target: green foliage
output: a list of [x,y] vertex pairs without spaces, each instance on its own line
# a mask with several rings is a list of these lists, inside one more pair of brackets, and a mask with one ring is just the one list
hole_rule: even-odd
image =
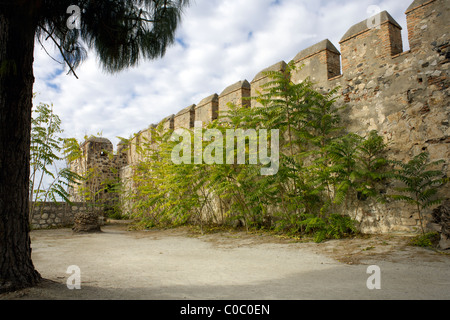
[[354,174],[358,182],[356,189],[361,198],[374,197],[381,201],[379,190],[381,186],[380,185],[387,177],[388,161],[385,154],[386,145],[381,136],[379,136],[377,131],[371,131],[366,138],[362,140],[358,146],[357,160],[360,164]]
[[[30,201],[32,201],[31,214],[38,202],[52,201],[56,202],[62,200],[70,203],[70,196],[68,192],[68,187],[78,182],[79,176],[67,168],[56,169],[57,162],[64,160],[64,158],[61,154],[66,152],[64,139],[59,136],[64,132],[61,128],[61,119],[53,112],[53,105],[40,103],[34,110],[35,115],[32,119],[30,159]],[[45,179],[51,180],[48,186],[44,186]]]
[[326,218],[320,217],[316,215],[312,215],[308,214],[310,215],[305,215],[305,219],[300,222],[300,225],[304,226],[304,233],[312,235],[315,242],[321,242],[327,239],[339,239],[351,235],[358,233],[355,222],[350,217],[337,214],[331,214]]
[[415,237],[411,239],[410,244],[413,246],[415,246],[427,248],[435,248],[439,242],[440,238],[440,234],[436,232],[429,232],[431,233],[427,233],[416,236]]
[[[164,132],[161,126],[151,132],[153,142],[141,145],[140,151],[145,160],[136,166],[133,181],[138,190],[128,197],[134,205],[134,214],[147,226],[170,226],[191,223],[202,223],[205,219],[212,222],[225,222],[242,221],[247,228],[268,228],[292,234],[313,232],[317,234],[317,239],[336,238],[355,231],[350,219],[325,212],[324,190],[334,182],[330,176],[338,171],[329,169],[332,159],[327,147],[341,131],[338,110],[334,105],[335,90],[323,95],[312,89],[312,83],[307,80],[298,84],[292,82],[290,76],[295,67],[292,61],[284,72],[268,72],[270,81],[263,86],[263,92],[253,98],[263,107],[253,108],[239,108],[230,104],[228,112],[209,125],[207,129],[215,129],[225,135],[227,129],[278,129],[280,141],[280,165],[278,173],[272,176],[264,176],[260,174],[261,164],[250,164],[251,149],[249,140],[245,146],[245,164],[194,164],[193,154],[190,164],[175,165],[171,160],[171,153],[178,142],[170,141],[171,132]],[[221,221],[213,214],[219,206],[222,210]],[[311,156],[313,160],[311,165],[304,165]],[[321,181],[324,173],[329,175]],[[201,148],[203,153],[208,143]]]
[[401,182],[404,186],[393,188],[400,193],[387,195],[390,198],[397,201],[404,201],[409,203],[415,205],[418,212],[420,221],[422,234],[425,234],[423,223],[423,210],[437,204],[441,203],[441,199],[437,198],[438,190],[448,182],[448,178],[444,176],[442,170],[436,169],[445,162],[442,160],[429,162],[430,153],[424,152],[412,158],[409,162],[405,163],[397,161],[391,161],[397,168],[393,171],[392,176],[394,179]]
[[82,157],[82,150],[78,141],[74,138],[66,138],[63,140],[64,156],[65,158],[68,163],[70,163]]
[[383,200],[380,194],[382,187],[382,183],[386,177],[388,161],[385,156],[385,149],[386,145],[376,131],[372,131],[365,137],[352,133],[346,134],[331,141],[325,148],[329,161],[326,169],[327,173],[326,180],[332,184],[330,188],[334,189],[332,203],[339,204],[345,203],[346,209],[351,201],[356,208],[355,217],[359,206],[359,201],[372,198],[378,201]]
[[193,213],[192,208],[196,209],[200,207],[199,200],[200,198],[197,192],[198,188],[198,180],[193,179],[196,173],[201,173],[195,165],[175,165],[171,160],[171,152],[176,143],[169,141],[169,133],[164,133],[161,125],[157,128],[151,128],[151,134],[152,138],[158,144],[159,148],[153,149],[150,142],[146,142],[137,150],[146,157],[144,160],[135,166],[134,170],[133,183],[137,188],[137,192],[129,195],[129,199],[134,203],[133,212],[134,217],[138,217],[142,219],[142,223],[149,226],[163,226],[182,225],[186,223]]
[[[386,144],[375,130],[362,136],[344,131],[339,114],[342,108],[336,107],[336,88],[325,94],[313,89],[313,83],[307,80],[297,84],[292,82],[291,75],[296,66],[291,62],[284,71],[271,71],[266,73],[270,80],[262,86],[262,91],[255,97],[250,97],[260,106],[252,108],[239,108],[233,105],[205,129],[215,129],[225,137],[227,129],[258,129],[279,130],[279,169],[276,175],[262,176],[260,170],[264,165],[251,163],[250,159],[255,151],[251,149],[252,139],[248,137],[245,147],[245,164],[225,164],[227,157],[236,157],[237,147],[232,155],[223,154],[224,164],[195,163],[195,153],[185,164],[173,164],[170,155],[179,142],[170,139],[172,132],[163,130],[162,125],[152,131],[152,139],[138,148],[144,160],[135,167],[133,182],[137,190],[127,198],[134,204],[133,213],[147,227],[190,224],[219,223],[235,223],[240,220],[248,229],[268,229],[293,235],[304,235],[313,236],[315,241],[344,237],[359,232],[355,220],[338,212],[348,211],[353,204],[356,218],[361,201],[381,201],[387,180],[394,175],[388,173],[388,161],[385,154]],[[424,191],[420,200],[433,195],[435,191]],[[200,152],[207,150],[209,142],[204,142]],[[195,129],[190,131],[192,147],[194,133]],[[437,187],[436,181],[424,185]],[[417,165],[412,172],[419,172]],[[432,173],[428,172],[424,176],[431,177]],[[214,212],[222,212],[218,218]],[[400,171],[394,176],[401,177]]]
[[82,12],[79,18],[79,27],[70,29],[67,25],[69,16],[66,12],[68,7],[74,4],[71,0],[60,0],[58,1],[43,1],[39,6],[39,14],[35,19],[37,26],[36,35],[38,39],[52,40],[58,48],[65,62],[69,66],[70,72],[75,73],[74,69],[86,59],[88,50],[96,53],[101,66],[108,72],[117,72],[136,65],[143,59],[155,59],[164,55],[166,50],[175,40],[175,33],[180,23],[183,8],[189,4],[188,0],[153,1],[149,0],[119,1],[95,1],[81,0],[76,3]]

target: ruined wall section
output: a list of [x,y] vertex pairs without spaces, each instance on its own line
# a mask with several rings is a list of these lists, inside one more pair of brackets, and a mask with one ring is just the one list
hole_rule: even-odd
[[[86,191],[90,188],[98,190],[106,183],[115,179],[117,174],[111,169],[115,167],[115,158],[113,155],[113,145],[109,140],[105,138],[91,137],[82,143],[80,147],[82,152],[82,156],[70,164],[70,169],[75,172],[84,177],[89,176],[90,178],[86,181],[80,181],[80,185],[75,185],[71,192],[73,202],[74,201],[84,201]],[[107,195],[102,195],[103,199],[107,199]]]
[[[401,161],[407,161],[422,151],[429,151],[433,160],[450,159],[450,122],[449,84],[450,2],[446,0],[415,0],[406,10],[407,23],[410,51],[403,52],[401,27],[388,12],[384,11],[349,28],[339,43],[340,51],[327,39],[299,52],[292,60],[300,69],[291,76],[295,83],[311,78],[316,88],[325,92],[339,86],[337,105],[348,105],[342,113],[342,118],[349,131],[363,134],[376,129],[389,144],[389,156]],[[204,125],[216,119],[220,113],[227,110],[229,102],[244,107],[259,107],[258,102],[246,99],[262,91],[262,86],[270,80],[263,72],[285,70],[287,62],[281,61],[258,73],[250,83],[245,79],[228,87],[220,95],[214,94],[199,102],[161,121],[165,131],[194,126],[193,121],[202,121]],[[387,208],[373,205],[363,213],[370,218],[361,225],[368,232],[414,231],[418,224],[418,217],[406,206]],[[141,140],[137,137],[129,144],[126,165],[121,168],[121,175],[130,176],[130,166],[140,161],[135,151]],[[447,190],[446,198],[450,197]]]

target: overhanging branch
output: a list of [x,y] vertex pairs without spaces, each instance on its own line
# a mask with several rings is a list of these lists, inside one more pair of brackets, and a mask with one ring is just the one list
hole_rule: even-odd
[[39,27],[48,34],[47,40],[49,38],[54,42],[61,54],[65,62],[68,66],[70,70],[68,73],[72,72],[76,79],[79,79],[76,73],[75,72],[74,68],[65,56],[63,48],[61,46],[56,40],[53,36],[53,33],[49,32],[46,28],[40,25]]

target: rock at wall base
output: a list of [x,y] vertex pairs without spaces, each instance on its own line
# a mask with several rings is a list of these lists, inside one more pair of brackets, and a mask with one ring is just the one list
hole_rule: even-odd
[[450,248],[450,238],[443,234],[441,234],[441,239],[439,243],[439,248],[442,250],[449,250]]
[[98,213],[92,212],[80,212],[75,215],[74,220],[74,224],[72,228],[73,232],[78,233],[92,233],[101,232]]
[[446,201],[432,212],[433,223],[431,225],[435,226],[434,230],[440,233],[441,239],[439,245],[440,249],[445,250],[450,249],[450,200],[446,200]]

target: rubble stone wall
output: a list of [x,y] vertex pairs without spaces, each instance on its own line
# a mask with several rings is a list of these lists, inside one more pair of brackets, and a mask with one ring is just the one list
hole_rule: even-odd
[[83,202],[69,204],[64,202],[39,202],[34,208],[34,210],[30,218],[31,225],[33,229],[57,228],[58,227],[68,227],[72,225],[74,221],[74,216],[76,212],[85,210],[85,203],[81,203]]

